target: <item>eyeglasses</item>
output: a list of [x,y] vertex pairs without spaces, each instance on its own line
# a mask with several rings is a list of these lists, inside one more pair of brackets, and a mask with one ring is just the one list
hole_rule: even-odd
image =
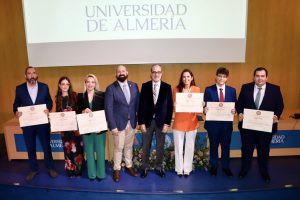
[[59,85],[64,86],[70,86],[70,84],[68,83],[62,83]]
[[163,72],[161,71],[151,71],[152,74],[161,74]]
[[227,78],[227,76],[225,75],[220,74],[216,76],[219,78]]

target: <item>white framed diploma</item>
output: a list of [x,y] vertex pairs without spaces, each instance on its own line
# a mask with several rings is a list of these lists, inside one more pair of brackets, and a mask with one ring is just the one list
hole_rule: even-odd
[[233,102],[207,102],[207,106],[208,110],[206,114],[206,121],[233,121],[234,119],[234,114],[232,114],[232,111],[235,107],[235,103]]
[[203,93],[176,93],[175,112],[180,112],[197,113],[202,113],[203,111]]
[[79,114],[76,115],[80,134],[85,134],[93,132],[98,132],[102,131],[107,130],[107,124],[104,110],[99,110],[101,111],[96,111],[87,113]]
[[253,109],[244,109],[244,113],[243,124],[242,128],[247,129],[260,131],[267,132],[272,132],[273,120],[274,112],[270,111],[257,110]]
[[77,124],[76,115],[75,111],[70,111],[66,112],[57,112],[49,113],[49,118],[50,122],[51,132],[66,131],[73,131],[78,130]]
[[39,105],[35,105],[22,107],[18,107],[18,112],[22,112],[22,114],[19,118],[20,127],[24,127],[36,125],[45,124],[49,123],[47,114],[44,112],[47,108],[46,109],[46,104],[41,104]]

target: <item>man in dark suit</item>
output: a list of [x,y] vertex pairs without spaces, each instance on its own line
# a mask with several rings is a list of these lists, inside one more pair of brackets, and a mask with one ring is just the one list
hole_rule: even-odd
[[[241,170],[239,173],[239,178],[244,178],[250,168],[254,149],[256,145],[257,152],[259,169],[262,177],[265,182],[270,182],[270,176],[268,172],[268,165],[270,146],[273,134],[277,132],[277,124],[284,107],[282,95],[279,86],[271,84],[267,82],[268,72],[266,68],[260,67],[256,68],[253,74],[254,78],[254,82],[249,83],[242,86],[240,94],[238,99],[237,106],[237,111],[239,114],[239,127],[241,135],[242,147],[242,163]],[[243,112],[245,108],[248,109],[254,109],[274,112],[273,122],[272,133],[246,129],[242,129]]]
[[[221,144],[221,157],[222,167],[225,174],[229,177],[233,176],[229,166],[230,158],[230,149],[231,137],[233,129],[233,125],[232,121],[206,121],[204,126],[208,133],[209,140],[210,146],[210,173],[213,177],[217,175],[218,161],[219,156],[218,155],[218,148]],[[229,71],[223,67],[219,67],[216,72],[216,84],[210,86],[205,89],[204,98],[204,102],[236,102],[236,90],[229,86],[225,85],[228,79]],[[205,113],[209,112],[209,108],[205,107]],[[235,114],[235,109],[233,109],[231,114]]]
[[141,177],[144,178],[147,176],[149,167],[149,159],[152,140],[153,132],[155,132],[156,140],[156,173],[161,177],[165,177],[165,172],[163,168],[163,157],[165,140],[165,136],[170,125],[172,117],[173,107],[172,93],[171,86],[165,82],[161,81],[162,73],[162,69],[160,65],[154,64],[151,68],[151,74],[150,76],[152,80],[142,84],[139,107],[138,116],[138,121],[140,128],[142,132],[143,147],[143,154],[142,158],[143,162]]
[[113,179],[116,183],[120,181],[120,172],[122,159],[124,150],[124,155],[126,167],[126,171],[133,176],[138,176],[134,168],[133,169],[132,158],[132,152],[133,144],[135,136],[135,130],[137,123],[137,113],[139,94],[138,87],[136,83],[127,80],[128,76],[128,72],[125,66],[119,65],[116,70],[116,77],[117,81],[108,86],[106,90],[105,105],[105,110],[106,116],[108,123],[109,128],[112,133],[114,137],[114,154],[113,158],[114,162],[114,170]]
[[[18,107],[29,106],[33,105],[46,104],[47,110],[44,111],[47,115],[52,108],[52,100],[50,96],[48,87],[46,84],[36,81],[38,80],[38,76],[34,67],[26,67],[25,74],[26,82],[16,87],[16,93],[14,102],[13,107],[13,111],[18,119],[23,113],[17,111]],[[36,136],[38,136],[44,152],[44,161],[46,166],[49,170],[49,175],[53,178],[57,176],[57,172],[54,170],[54,166],[52,156],[50,142],[50,128],[49,123],[45,124],[32,126],[22,127],[23,134],[28,154],[29,161],[30,165],[30,173],[26,176],[26,180],[31,181],[38,173],[38,166],[36,156]]]

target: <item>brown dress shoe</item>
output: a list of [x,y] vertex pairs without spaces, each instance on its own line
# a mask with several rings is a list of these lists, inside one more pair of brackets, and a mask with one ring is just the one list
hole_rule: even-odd
[[132,176],[137,177],[138,175],[134,168],[133,167],[127,168],[128,167],[125,168],[127,172],[128,173]]
[[113,174],[113,179],[115,182],[119,182],[120,180],[120,170],[115,170]]
[[28,181],[31,181],[37,174],[38,176],[38,171],[31,171],[26,177],[27,182]]
[[50,177],[55,178],[56,178],[58,174],[57,173],[54,169],[50,169],[49,174]]

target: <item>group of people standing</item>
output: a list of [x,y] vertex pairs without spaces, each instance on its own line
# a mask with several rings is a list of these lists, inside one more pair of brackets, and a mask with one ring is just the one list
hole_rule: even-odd
[[[141,178],[147,177],[149,169],[149,158],[153,135],[154,133],[156,138],[156,153],[155,171],[161,178],[166,176],[163,163],[165,136],[171,125],[172,116],[176,105],[176,93],[200,93],[200,88],[196,86],[194,75],[190,69],[184,69],[181,74],[178,85],[172,90],[170,85],[162,81],[162,66],[154,63],[151,67],[150,76],[151,80],[142,84],[141,93],[136,83],[128,80],[128,71],[124,65],[119,65],[116,70],[116,81],[107,87],[105,92],[100,92],[99,83],[95,75],[89,74],[85,77],[83,93],[78,94],[73,91],[71,81],[67,76],[59,78],[57,93],[55,98],[56,104],[56,112],[75,111],[79,113],[87,113],[104,109],[108,127],[114,138],[113,163],[113,180],[118,183],[121,179],[121,161],[125,160],[125,171],[134,177],[138,176],[132,161],[133,144],[137,125],[142,133],[143,149]],[[206,88],[204,92],[204,102],[235,102],[235,108],[231,111],[233,115],[238,115],[242,144],[242,166],[238,176],[243,179],[250,169],[254,148],[257,148],[259,168],[264,181],[269,182],[270,178],[268,171],[269,150],[272,136],[277,130],[277,123],[283,110],[283,100],[279,86],[267,83],[268,70],[261,67],[254,70],[253,77],[253,82],[243,85],[237,101],[236,90],[226,84],[229,74],[228,69],[221,67],[216,70],[215,84]],[[91,181],[96,180],[100,181],[105,178],[105,143],[106,131],[80,135],[78,131],[67,131],[61,133],[65,156],[65,167],[68,177],[81,176],[86,157],[88,177]],[[175,154],[175,171],[179,177],[188,177],[192,170],[196,134],[199,126],[197,113],[181,113],[175,112],[173,126]],[[225,121],[206,121],[204,126],[208,133],[210,148],[210,167],[209,171],[212,176],[217,176],[219,158],[217,147],[221,146],[221,162],[224,173],[229,177],[233,176],[230,166],[230,146],[233,123]],[[23,113],[17,111],[17,107],[41,104],[47,104],[46,115],[52,108],[52,102],[47,85],[37,81],[38,77],[35,68],[27,67],[25,71],[26,82],[16,87],[16,94],[13,109],[16,116],[20,117]],[[45,155],[44,160],[51,177],[56,177],[57,173],[54,168],[50,145],[50,129],[49,124],[22,127],[30,165],[30,172],[25,179],[31,180],[39,173],[36,158],[36,135],[40,139]],[[274,112],[274,122],[272,133],[251,130],[242,128],[243,114],[244,108],[270,111]],[[206,105],[199,105],[204,107],[204,115],[210,111]]]

